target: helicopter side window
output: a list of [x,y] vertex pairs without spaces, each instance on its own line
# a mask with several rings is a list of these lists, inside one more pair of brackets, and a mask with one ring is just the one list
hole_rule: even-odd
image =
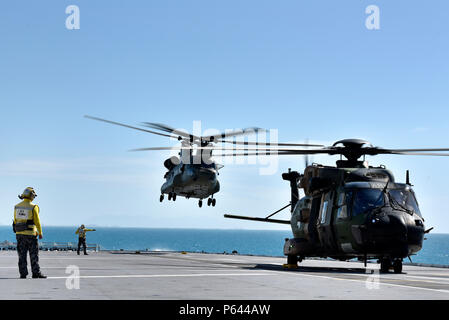
[[353,196],[353,192],[351,191],[346,191],[346,193],[340,193],[338,201],[337,219],[345,219],[349,218],[350,214],[350,212]]
[[364,213],[370,210],[384,205],[384,198],[382,190],[378,189],[359,189],[355,195],[352,212],[354,216]]
[[320,223],[323,224],[325,223],[326,219],[328,205],[328,201],[324,201],[323,206],[322,204],[321,219]]
[[338,199],[338,203],[337,218],[340,219],[347,219],[348,217],[346,201],[345,202],[346,194],[342,192],[342,194],[341,192]]

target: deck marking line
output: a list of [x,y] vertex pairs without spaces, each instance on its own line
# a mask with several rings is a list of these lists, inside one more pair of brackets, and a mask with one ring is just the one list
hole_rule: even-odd
[[[439,289],[434,289],[430,288],[420,287],[409,285],[404,285],[394,284],[382,282],[380,280],[379,284],[406,288],[411,289],[420,289],[424,290],[433,291],[449,294],[449,290]],[[342,281],[346,281],[361,282],[366,283],[366,280],[349,279],[341,278],[326,276],[310,275],[312,274],[295,273],[297,275],[312,277],[327,279],[330,279]],[[273,271],[271,272],[280,273],[284,273],[281,271]]]
[[[156,275],[109,275],[87,276],[80,276],[77,278],[145,278],[168,277],[193,277],[216,276],[266,276],[271,275],[268,273],[222,273],[218,274],[178,274]],[[66,279],[70,277],[65,276],[63,277],[47,277],[47,279]]]

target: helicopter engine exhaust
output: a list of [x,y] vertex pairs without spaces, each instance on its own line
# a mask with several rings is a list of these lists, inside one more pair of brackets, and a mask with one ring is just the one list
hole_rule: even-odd
[[295,206],[299,200],[298,181],[301,176],[297,171],[293,171],[289,168],[288,172],[282,174],[282,178],[285,180],[290,181],[291,195],[291,212],[293,212]]

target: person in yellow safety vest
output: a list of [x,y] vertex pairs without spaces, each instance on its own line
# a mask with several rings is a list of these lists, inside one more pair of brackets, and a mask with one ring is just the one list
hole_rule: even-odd
[[16,234],[17,244],[17,248],[19,259],[18,265],[19,267],[20,278],[24,279],[28,275],[27,262],[27,252],[29,251],[31,264],[32,278],[47,278],[40,271],[38,253],[39,255],[39,248],[37,236],[41,239],[43,238],[42,230],[39,215],[39,207],[32,202],[37,195],[33,188],[29,187],[24,190],[22,194],[17,197],[23,201],[17,204],[14,208],[14,215],[13,230]]
[[77,229],[78,230],[74,233],[79,235],[78,248],[77,253],[79,256],[80,252],[80,247],[82,243],[83,247],[84,255],[88,255],[86,251],[86,232],[93,231],[97,231],[94,229],[87,229],[83,224]]

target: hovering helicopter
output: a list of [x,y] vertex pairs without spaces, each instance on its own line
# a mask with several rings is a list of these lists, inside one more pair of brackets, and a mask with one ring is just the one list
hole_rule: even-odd
[[[135,149],[131,151],[180,150],[179,157],[174,156],[164,161],[164,167],[168,170],[164,176],[166,180],[161,189],[160,202],[164,201],[164,195],[168,194],[168,200],[176,201],[177,196],[181,196],[187,198],[197,198],[199,207],[202,207],[203,199],[207,199],[207,206],[216,206],[216,198],[213,196],[220,191],[220,186],[217,176],[223,165],[216,163],[212,158],[212,151],[216,149],[223,150],[248,150],[235,148],[229,149],[221,147],[215,146],[214,143],[225,143],[237,145],[246,145],[271,146],[271,143],[266,143],[226,140],[226,138],[252,134],[265,131],[264,129],[254,127],[206,136],[197,136],[171,127],[163,124],[145,122],[141,125],[168,133],[157,132],[91,116],[84,116],[87,118],[133,129],[166,137],[173,138],[181,142],[181,147],[155,147]],[[321,146],[317,145],[287,143],[280,146]]]
[[[385,154],[410,155],[449,156],[448,149],[385,149],[373,146],[367,141],[359,139],[348,139],[335,142],[332,146],[319,149],[299,150],[275,149],[273,155],[306,155],[317,154],[340,155],[335,167],[317,164],[307,165],[303,174],[289,170],[281,175],[283,179],[290,182],[291,192],[291,203],[264,218],[231,215],[225,214],[225,218],[232,218],[286,224],[291,226],[293,238],[285,240],[283,251],[287,258],[287,266],[294,267],[306,257],[316,257],[331,258],[344,261],[356,258],[366,264],[368,260],[377,259],[380,264],[380,272],[384,273],[392,269],[397,273],[401,273],[403,259],[415,254],[421,250],[425,234],[429,233],[433,228],[425,230],[424,221],[407,170],[405,183],[397,183],[392,173],[384,166],[372,167],[365,161],[358,161],[363,156]],[[291,208],[291,220],[274,220],[270,217],[289,207]],[[223,154],[222,156],[256,155],[247,151],[246,153]],[[299,199],[299,189],[303,189],[305,196]]]

